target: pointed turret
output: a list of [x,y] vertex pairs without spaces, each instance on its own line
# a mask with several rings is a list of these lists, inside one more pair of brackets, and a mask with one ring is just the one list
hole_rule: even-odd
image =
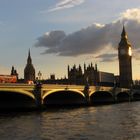
[[68,64],[68,78],[69,80],[70,70],[70,66]]
[[14,66],[12,66],[11,73],[11,75],[14,75]]
[[31,56],[30,53],[30,49],[29,49],[27,61],[28,64],[31,64],[32,62]]
[[79,66],[79,70],[81,70],[82,69],[80,63]]
[[92,61],[91,63],[91,69],[93,66]]
[[90,63],[88,66],[89,70],[90,68]]
[[123,24],[123,29],[121,35],[122,38],[126,38],[127,40],[127,35],[125,30],[125,26]]
[[79,75],[82,75],[82,69],[80,63],[79,65],[79,69],[78,72],[79,70]]
[[95,70],[97,71],[98,70],[97,67],[97,62],[95,65]]
[[68,64],[68,74],[70,70],[70,66]]
[[11,75],[13,75],[17,77],[17,81],[18,79],[18,75],[17,70],[13,67],[15,66],[12,66],[11,73]]
[[131,44],[129,43],[128,38],[125,28],[124,24],[123,27],[121,35],[121,40],[119,44],[119,47],[122,47],[123,45],[123,48]]
[[84,62],[84,74],[86,70],[86,64]]

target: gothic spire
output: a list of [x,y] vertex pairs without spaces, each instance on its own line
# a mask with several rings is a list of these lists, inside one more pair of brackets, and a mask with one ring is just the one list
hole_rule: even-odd
[[84,62],[84,74],[86,70],[86,64]]
[[122,38],[126,38],[127,40],[127,35],[125,30],[125,26],[123,24],[123,28],[121,36]]
[[95,65],[95,70],[97,71],[98,70],[97,66],[97,62]]
[[30,50],[29,48],[28,55],[29,57],[30,55]]
[[92,61],[91,63],[91,67],[93,67]]
[[119,44],[119,47],[124,47],[122,48],[129,46],[130,46],[130,44],[128,40],[127,34],[125,30],[125,26],[123,24],[123,29],[121,35],[121,40]]
[[70,70],[70,66],[68,64],[68,73]]
[[81,72],[82,69],[80,63],[79,65],[79,69]]
[[28,56],[27,63],[30,64],[32,63],[32,61],[30,53],[30,49],[29,48]]

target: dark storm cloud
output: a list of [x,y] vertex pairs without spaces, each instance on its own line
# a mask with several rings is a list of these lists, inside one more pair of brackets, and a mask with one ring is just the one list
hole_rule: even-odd
[[48,32],[46,33],[42,36],[37,39],[39,41],[34,45],[37,47],[43,46],[50,47],[55,47],[59,45],[64,37],[66,36],[64,32],[65,31],[50,31],[52,32]]
[[[64,56],[77,56],[85,54],[92,54],[97,56],[98,53],[98,57],[102,58],[102,61],[111,61],[111,56],[113,61],[114,60],[113,58],[115,50],[117,51],[117,47],[120,40],[120,37],[122,29],[123,23],[125,23],[126,30],[128,34],[128,38],[132,44],[133,50],[135,50],[139,49],[140,45],[140,9],[130,9],[121,14],[121,17],[114,22],[108,24],[102,25],[98,24],[94,24],[88,27],[72,33],[67,35],[62,31],[53,31],[46,33],[37,39],[35,46],[40,47],[46,47],[46,52],[45,50],[44,54],[56,53],[57,55]],[[112,49],[111,52],[106,52],[106,48],[108,48],[108,46],[114,49],[114,50]],[[106,55],[101,55],[104,54],[107,53]]]
[[[54,36],[56,36],[54,31],[52,32],[50,32],[38,38],[35,46],[39,47],[42,46],[46,47],[47,49],[45,53],[57,53],[62,56],[75,56],[97,52],[104,48],[109,43],[107,38],[108,38],[106,30],[107,29],[103,27],[96,24],[93,24],[93,25],[79,31],[73,33],[66,36],[65,36],[64,32],[62,36],[62,32],[64,31],[61,31],[57,32],[57,37]],[[61,35],[59,35],[60,33]],[[55,51],[54,49],[55,47]]]

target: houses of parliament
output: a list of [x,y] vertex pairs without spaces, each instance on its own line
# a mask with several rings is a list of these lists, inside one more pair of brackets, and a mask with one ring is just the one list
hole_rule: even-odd
[[[100,84],[106,85],[106,84],[110,86],[114,85],[114,83],[118,85],[120,87],[129,88],[131,87],[133,83],[132,76],[132,51],[131,53],[132,47],[129,41],[128,42],[128,38],[124,25],[122,30],[121,37],[120,41],[118,45],[118,50],[119,70],[119,75],[115,77],[113,73],[105,72],[101,72],[97,66],[97,64],[93,65],[91,62],[88,66],[85,64],[84,63],[83,70],[80,64],[78,67],[75,65],[72,67],[71,68],[68,64],[67,73],[67,78],[55,79],[55,75],[51,75],[50,78],[51,79],[44,80],[43,83],[68,84],[84,85],[87,81],[90,85],[102,85]],[[24,79],[22,82],[26,83],[30,81],[34,81],[33,82],[36,80],[35,69],[33,65],[31,55],[29,50],[27,59],[27,63],[24,69]],[[12,65],[11,76],[15,76],[18,80],[18,74],[14,67]],[[0,81],[1,83],[2,76],[4,75],[0,75]]]
[[88,81],[89,84],[92,85],[97,85],[97,84],[99,81],[99,72],[97,68],[97,64],[96,63],[94,67],[92,63],[91,64],[90,63],[87,67],[85,63],[84,65],[84,72],[82,72],[82,68],[80,64],[79,67],[75,67],[77,66],[75,64],[71,69],[69,65],[68,66],[68,83],[71,84],[75,84],[80,85],[84,84]]

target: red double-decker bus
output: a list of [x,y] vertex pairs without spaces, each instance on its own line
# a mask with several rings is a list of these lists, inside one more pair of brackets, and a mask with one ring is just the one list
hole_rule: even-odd
[[17,81],[17,77],[14,75],[0,75],[0,83],[16,83]]

